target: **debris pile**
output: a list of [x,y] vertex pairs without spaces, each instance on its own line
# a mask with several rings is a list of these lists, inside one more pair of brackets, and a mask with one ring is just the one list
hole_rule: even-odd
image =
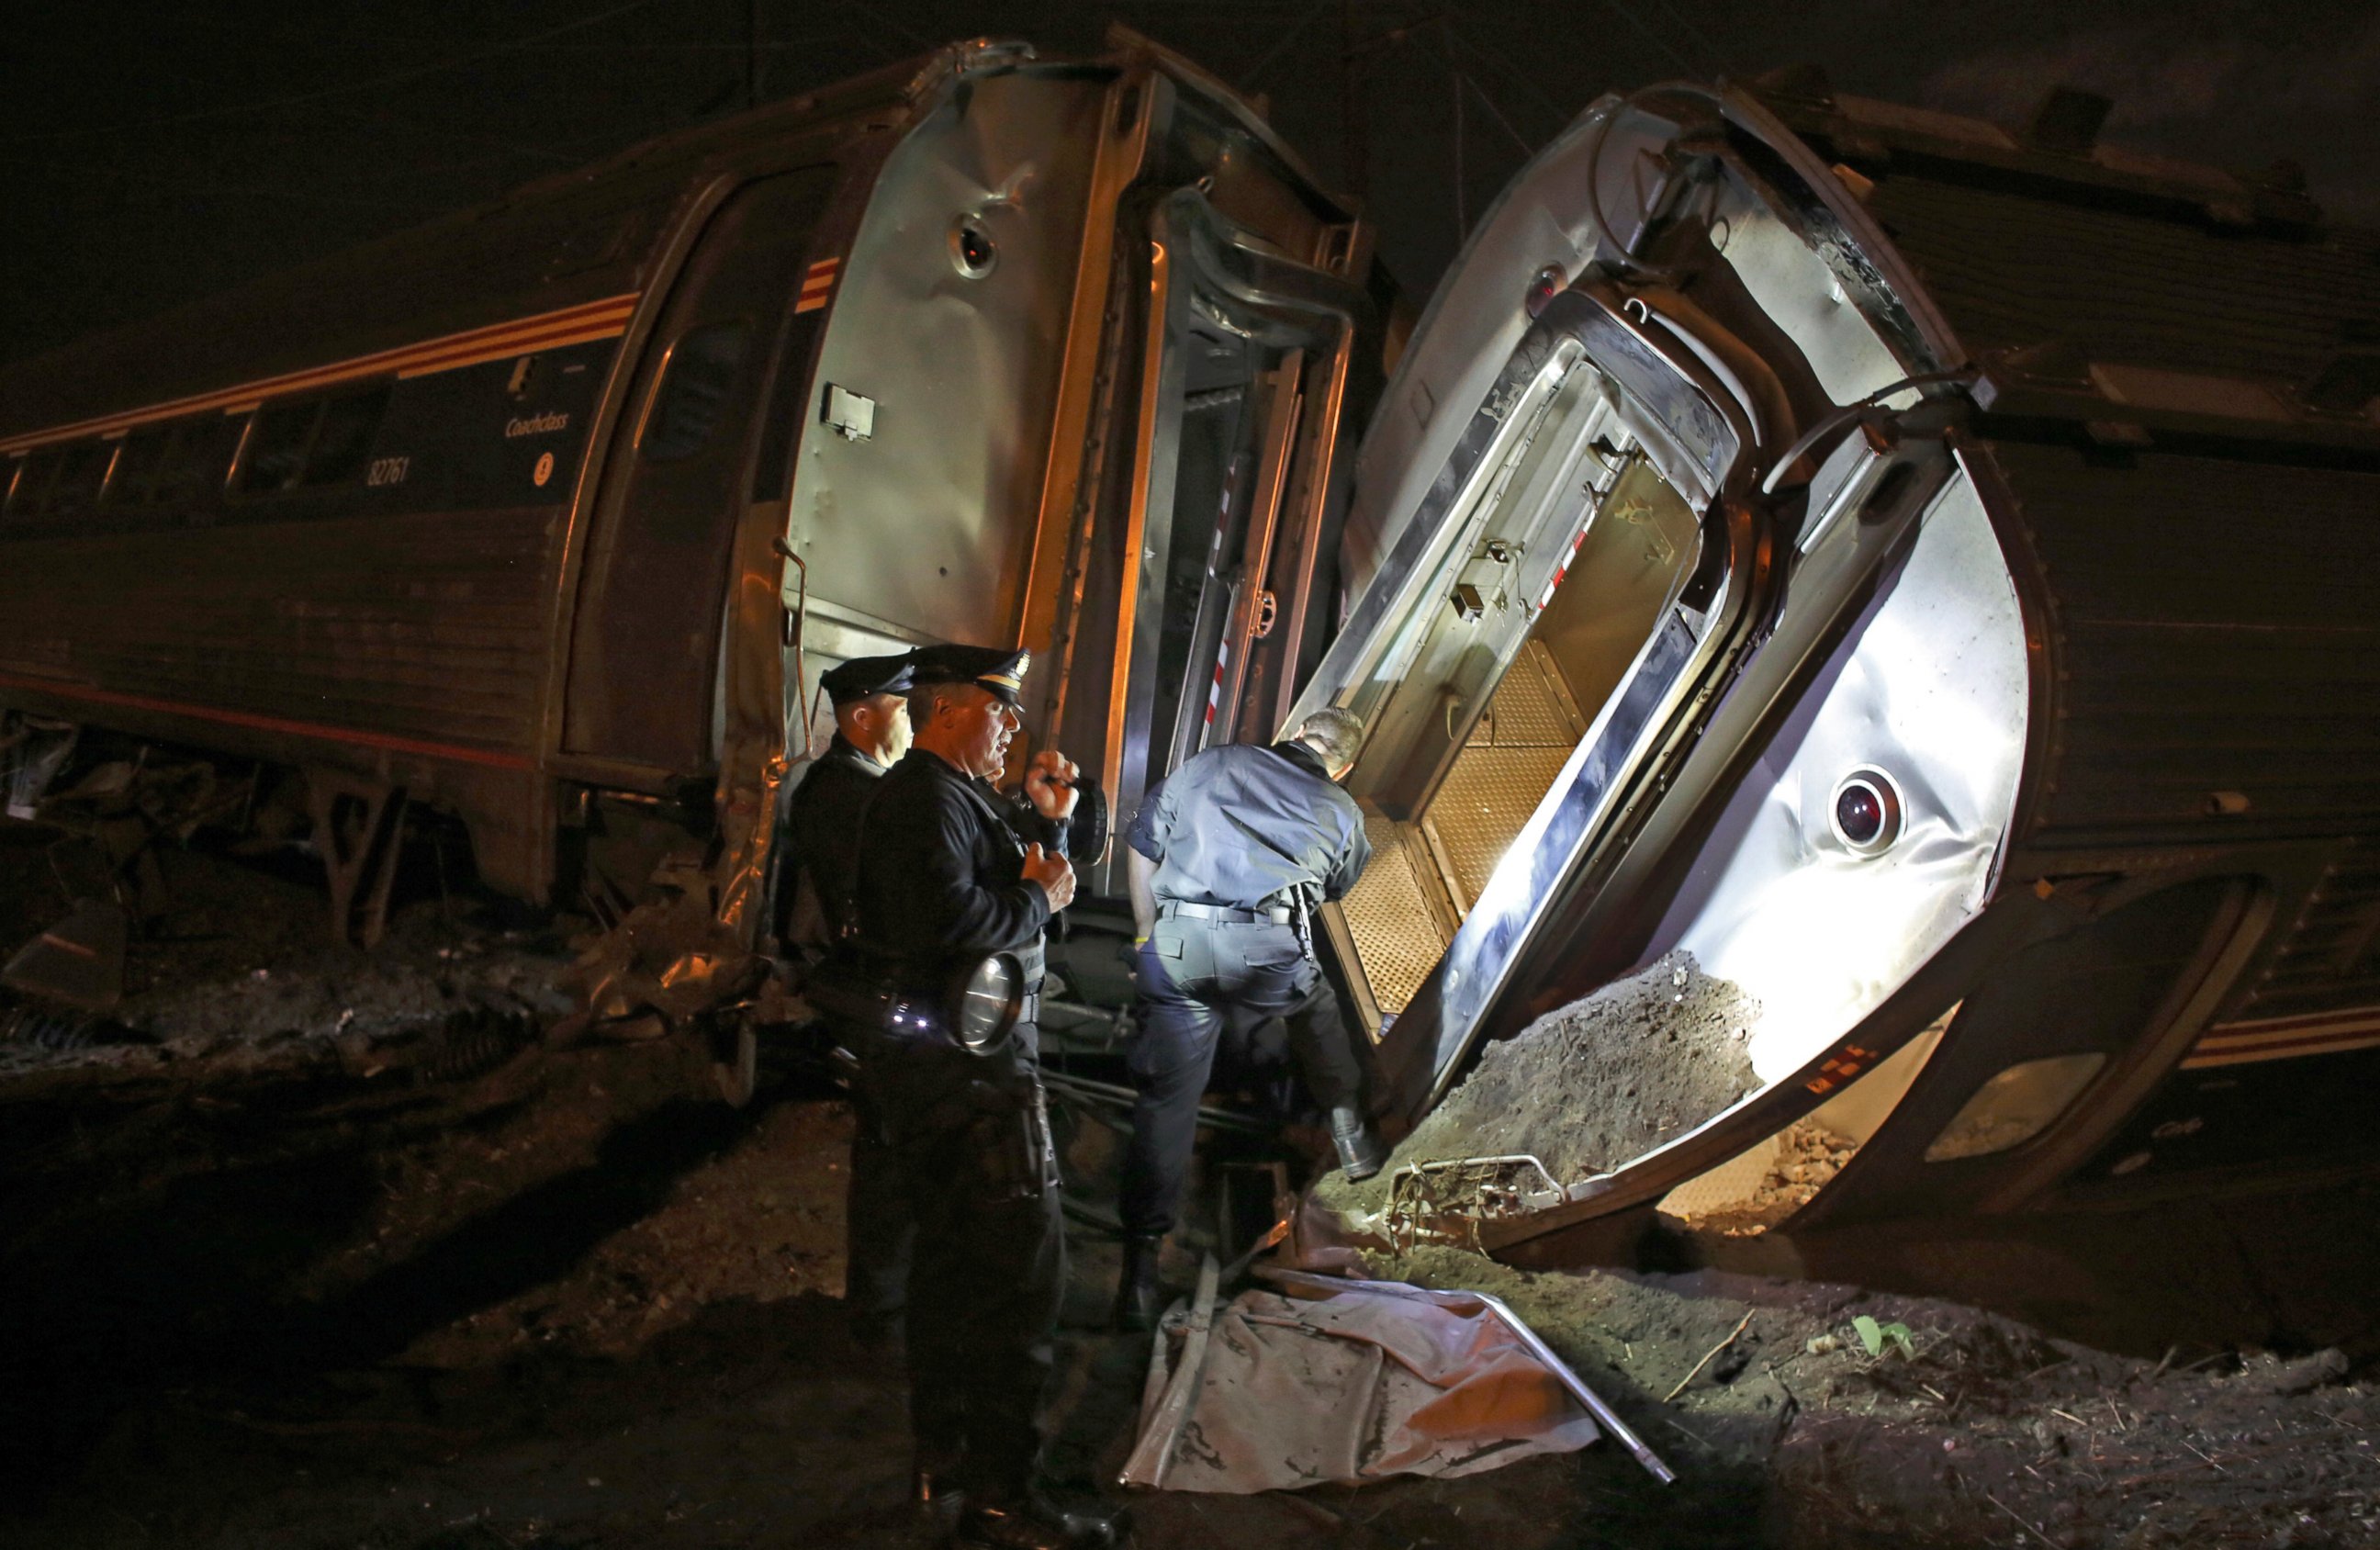
[[1747,1051],[1759,1005],[1734,984],[1704,974],[1690,952],[1677,951],[1579,1000],[1542,1017],[1513,1037],[1486,1048],[1471,1074],[1397,1147],[1387,1169],[1360,1186],[1328,1181],[1317,1193],[1332,1208],[1378,1210],[1397,1169],[1416,1162],[1526,1154],[1536,1156],[1563,1185],[1611,1169],[1682,1134],[1755,1089],[1758,1081]]
[[1784,1545],[2059,1545],[2064,1550],[2192,1550],[2212,1544],[2275,1544],[2337,1550],[2380,1542],[2380,1398],[2337,1348],[2287,1359],[2251,1350],[2134,1359],[2054,1338],[2012,1319],[1945,1302],[1728,1273],[1523,1272],[1447,1247],[1420,1247],[1402,1256],[1366,1255],[1369,1274],[1500,1296],[1587,1383],[1646,1422],[1685,1482],[1746,1474],[1765,1482],[1764,1543]]
[[1810,1119],[1796,1121],[1777,1136],[1779,1151],[1758,1183],[1745,1197],[1701,1211],[1664,1209],[1664,1213],[1689,1229],[1736,1237],[1752,1236],[1776,1227],[1809,1203],[1855,1155],[1858,1145]]

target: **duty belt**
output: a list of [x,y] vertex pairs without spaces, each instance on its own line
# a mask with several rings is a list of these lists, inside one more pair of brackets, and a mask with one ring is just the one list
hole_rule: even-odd
[[1174,916],[1185,918],[1242,924],[1267,923],[1277,925],[1292,924],[1293,914],[1287,906],[1275,906],[1256,910],[1171,901],[1160,901],[1158,905],[1158,915],[1160,919]]

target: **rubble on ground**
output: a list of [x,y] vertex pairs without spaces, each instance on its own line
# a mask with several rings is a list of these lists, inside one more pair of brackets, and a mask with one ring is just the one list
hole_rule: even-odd
[[2218,1544],[2338,1548],[2380,1543],[2380,1390],[2350,1380],[2350,1360],[2335,1349],[2291,1360],[2228,1351],[2193,1362],[2134,1360],[2046,1338],[2019,1322],[1956,1304],[1823,1284],[1720,1273],[1528,1272],[1435,1245],[1400,1256],[1366,1256],[1372,1275],[1430,1286],[1499,1295],[1590,1384],[1634,1413],[1658,1416],[1651,1436],[1684,1478],[1717,1469],[1759,1471],[1768,1509],[1760,1543],[1795,1545],[2053,1544],[2067,1550],[2180,1550]]
[[[162,1043],[0,1051],[0,1270],[18,1320],[0,1399],[0,1548],[334,1546],[827,1544],[903,1550],[917,1542],[902,1503],[909,1454],[899,1371],[847,1341],[840,1306],[849,1109],[832,1090],[780,1077],[742,1111],[715,1100],[706,1056],[675,1041],[517,1036],[571,957],[565,931],[525,931],[500,911],[417,895],[371,954],[330,945],[320,890],[237,863],[169,853],[166,871],[186,913],[134,946],[123,1017]],[[1131,1499],[1147,1548],[1599,1544],[1620,1550],[2169,1550],[2219,1544],[2342,1550],[2380,1542],[2379,1425],[2368,1333],[2338,1351],[2183,1350],[2163,1363],[2095,1352],[1954,1304],[1745,1277],[1524,1273],[1446,1250],[1376,1265],[1388,1277],[1500,1294],[1678,1470],[1663,1487],[1616,1447],[1525,1460],[1488,1475],[1225,1497],[1140,1493]],[[1150,1341],[1103,1332],[1116,1257],[1099,1232],[1078,1230],[1052,1405],[1062,1471],[1077,1485],[1111,1481],[1128,1446]],[[37,931],[63,903],[0,889],[0,923]],[[1101,1167],[1113,1149],[1075,1139],[1072,1167]],[[0,863],[39,858],[0,830]]]
[[1806,1117],[1792,1123],[1776,1136],[1779,1152],[1757,1184],[1742,1199],[1704,1211],[1682,1210],[1665,1204],[1662,1212],[1685,1229],[1735,1237],[1756,1235],[1782,1223],[1812,1200],[1856,1154],[1858,1145]]
[[1758,1003],[1731,983],[1704,974],[1691,954],[1681,949],[1485,1048],[1475,1068],[1396,1148],[1382,1172],[1361,1185],[1326,1180],[1317,1193],[1332,1209],[1378,1211],[1397,1170],[1413,1163],[1519,1155],[1533,1155],[1564,1186],[1619,1166],[1690,1131],[1759,1085],[1749,1055],[1749,1035],[1759,1015]]

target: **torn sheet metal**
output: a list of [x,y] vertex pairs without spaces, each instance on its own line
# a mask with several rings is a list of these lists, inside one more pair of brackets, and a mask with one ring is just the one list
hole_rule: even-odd
[[1594,1442],[1604,1430],[1576,1396],[1584,1386],[1493,1300],[1468,1293],[1439,1293],[1392,1283],[1335,1283],[1321,1278],[1284,1277],[1301,1295],[1253,1289],[1220,1309],[1202,1300],[1170,1315],[1154,1354],[1140,1441],[1122,1475],[1125,1483],[1226,1495],[1378,1480],[1399,1474],[1461,1475],[1484,1471],[1532,1455],[1573,1451]]

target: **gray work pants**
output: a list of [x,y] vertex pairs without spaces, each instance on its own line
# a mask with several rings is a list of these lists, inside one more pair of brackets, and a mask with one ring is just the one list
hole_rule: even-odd
[[1269,1018],[1282,1018],[1288,1024],[1290,1049],[1312,1098],[1324,1108],[1358,1105],[1362,1067],[1335,992],[1286,924],[1215,922],[1169,915],[1160,920],[1137,958],[1143,1024],[1126,1052],[1136,1091],[1133,1132],[1125,1148],[1119,1205],[1121,1222],[1130,1234],[1157,1236],[1171,1229],[1194,1145],[1197,1109],[1225,1024],[1240,1038]]

